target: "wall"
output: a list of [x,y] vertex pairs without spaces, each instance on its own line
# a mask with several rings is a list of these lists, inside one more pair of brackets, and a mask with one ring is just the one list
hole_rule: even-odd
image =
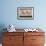
[[[39,0],[41,1],[37,0],[1,0],[1,11],[0,20],[0,24],[4,24],[6,26],[10,24],[16,25],[14,26],[18,28],[23,28],[36,27],[40,27],[38,26],[43,27],[44,30],[46,27],[46,20],[45,22],[46,18],[46,7],[45,3],[46,5],[46,0]],[[17,7],[24,7],[22,6],[26,7],[24,6],[29,7],[34,7],[34,20],[17,20]]]

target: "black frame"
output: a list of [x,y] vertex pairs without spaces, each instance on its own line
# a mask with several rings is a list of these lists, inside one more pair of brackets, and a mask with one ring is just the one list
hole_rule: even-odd
[[[34,20],[34,7],[17,7],[17,19],[20,20]],[[24,9],[27,9],[32,10],[32,16],[21,16],[19,12],[21,12],[19,11]]]

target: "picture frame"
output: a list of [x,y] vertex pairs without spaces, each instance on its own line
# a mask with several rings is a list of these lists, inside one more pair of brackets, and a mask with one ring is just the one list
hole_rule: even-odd
[[20,20],[33,20],[34,18],[34,7],[18,7],[17,10],[17,19]]

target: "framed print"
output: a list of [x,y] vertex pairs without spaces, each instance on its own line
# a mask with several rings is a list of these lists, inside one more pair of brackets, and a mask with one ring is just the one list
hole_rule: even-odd
[[33,20],[34,18],[34,7],[18,7],[17,10],[17,19],[22,20],[20,19],[25,20]]

